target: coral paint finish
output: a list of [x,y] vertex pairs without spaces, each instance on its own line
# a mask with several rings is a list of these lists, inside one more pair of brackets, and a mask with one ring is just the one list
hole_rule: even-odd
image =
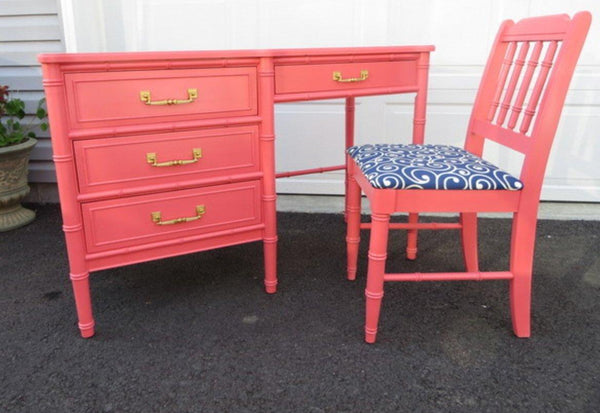
[[[77,160],[78,180],[80,192],[84,194],[104,191],[134,189],[141,186],[174,184],[182,186],[189,182],[191,186],[195,180],[251,173],[260,171],[258,148],[258,131],[256,126],[207,129],[166,134],[145,134],[141,136],[127,136],[106,140],[91,139],[74,141],[74,150]],[[194,162],[170,167],[155,167],[147,161],[147,154],[154,153],[158,163],[176,160],[187,162],[194,160],[193,152],[195,148],[201,151],[201,157]],[[106,168],[108,158],[114,164],[124,166],[119,168]]]
[[[250,227],[261,223],[260,184],[259,180],[226,185],[220,185],[163,193],[113,199],[82,204],[83,223],[86,230],[86,241],[87,251],[91,253],[106,250],[153,243],[174,238],[182,238],[190,234],[202,234],[221,231],[234,228]],[[203,214],[198,220],[170,225],[158,225],[150,219],[153,212],[160,212],[162,221],[185,217],[196,217],[195,209],[199,204],[205,209]]]
[[[256,72],[254,68],[224,68],[218,69],[127,71],[90,74],[86,73],[73,73],[65,76],[70,124],[72,128],[90,128],[101,126],[133,125],[141,122],[150,123],[183,120],[189,118],[202,119],[253,115],[257,113],[256,80]],[[191,88],[198,90],[198,97],[191,102],[184,104],[160,106],[147,105],[140,101],[140,91],[148,91],[152,101],[171,99],[184,100],[188,98],[187,90]]]
[[[40,55],[52,135],[52,144],[72,283],[81,336],[92,337],[95,331],[89,281],[89,272],[261,240],[264,248],[264,284],[267,294],[277,291],[277,221],[276,212],[274,106],[276,102],[345,97],[347,102],[346,147],[353,144],[354,97],[390,93],[416,93],[414,139],[423,140],[428,62],[433,46],[396,46],[385,47],[217,51],[68,54]],[[361,70],[369,70],[368,79],[356,82],[335,82],[332,72],[340,71],[344,78],[359,76]],[[142,92],[150,95],[142,100]]]
[[[276,67],[275,72],[275,79],[276,93],[293,93],[331,91],[349,89],[399,87],[408,87],[412,86],[416,89],[417,72],[416,67],[416,54],[415,60],[383,62],[343,63],[287,65]],[[333,72],[338,72],[342,77],[341,81],[332,81]],[[361,81],[361,75],[364,71],[368,72],[367,77]]]
[[[510,302],[513,331],[517,337],[530,337],[530,318],[532,271],[538,204],[547,161],[571,79],[591,22],[590,12],[579,12],[572,17],[562,15],[528,18],[515,23],[509,19],[501,25],[487,62],[473,108],[465,142],[465,149],[478,156],[482,155],[485,141],[490,140],[523,154],[524,160],[519,178],[523,183],[522,190],[479,190],[375,189],[352,158],[348,157],[347,255],[349,280],[356,277],[360,222],[360,190],[369,198],[372,213],[366,295],[365,341],[375,343],[385,281],[410,281],[481,280],[496,279],[509,280]],[[460,212],[459,224],[445,228],[460,228],[466,272],[418,273],[385,273],[389,229],[400,228],[409,229],[409,258],[416,258],[416,229],[444,229],[444,224],[437,227],[429,223],[418,223],[413,213],[406,225],[389,224],[390,215],[396,212]],[[481,271],[478,264],[477,217],[478,212],[507,212],[513,214],[509,271]],[[524,99],[527,94],[530,98],[524,110]],[[382,162],[381,167],[389,166]]]

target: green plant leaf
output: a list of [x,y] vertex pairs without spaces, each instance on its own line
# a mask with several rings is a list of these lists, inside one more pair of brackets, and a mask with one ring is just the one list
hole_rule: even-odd
[[33,129],[39,127],[40,130],[44,131],[48,130],[47,115],[47,111],[43,106],[45,102],[45,98],[41,99],[38,103],[37,109],[33,115],[42,122],[38,125],[28,119],[22,123],[18,121],[25,119],[27,115],[25,108],[25,102],[19,98],[11,99],[8,98],[8,93],[4,93],[5,97],[2,101],[0,107],[0,147],[17,144],[25,141],[28,137],[35,138],[36,135]]
[[6,110],[7,114],[12,115],[16,115],[21,112],[24,112],[25,106],[24,102],[20,99],[11,99],[13,100],[9,100],[6,104]]

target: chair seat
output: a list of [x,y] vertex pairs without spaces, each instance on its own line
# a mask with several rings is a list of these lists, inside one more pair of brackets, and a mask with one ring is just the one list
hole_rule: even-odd
[[461,148],[452,146],[428,144],[423,145],[409,144],[368,144],[348,148],[347,152],[354,160],[373,187],[381,189],[435,189],[458,190],[519,190],[523,188],[523,183],[517,178],[479,157],[472,154]]

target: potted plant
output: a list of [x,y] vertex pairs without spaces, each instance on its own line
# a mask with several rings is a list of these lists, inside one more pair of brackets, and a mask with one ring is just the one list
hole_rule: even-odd
[[43,107],[44,99],[40,100],[36,110],[35,117],[40,120],[40,125],[33,122],[22,122],[26,115],[25,110],[25,103],[19,98],[9,98],[8,86],[0,86],[0,232],[7,231],[30,223],[35,217],[35,212],[21,207],[21,201],[30,191],[27,181],[29,154],[37,142],[33,130],[37,125],[42,130],[47,130],[48,126],[46,121],[47,113]]

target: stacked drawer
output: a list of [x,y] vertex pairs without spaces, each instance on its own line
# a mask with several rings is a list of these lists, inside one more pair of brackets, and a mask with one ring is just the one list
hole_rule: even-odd
[[[188,250],[197,250],[260,239],[261,211],[261,174],[258,131],[256,66],[215,68],[109,71],[64,73],[65,117],[72,145],[76,182],[59,182],[59,185],[75,185],[84,233],[86,258],[90,270],[166,256],[165,250],[171,245],[205,240]],[[232,231],[238,235],[229,241],[222,238]],[[213,236],[220,239],[212,246],[210,240]],[[244,227],[249,229],[245,237]]]

